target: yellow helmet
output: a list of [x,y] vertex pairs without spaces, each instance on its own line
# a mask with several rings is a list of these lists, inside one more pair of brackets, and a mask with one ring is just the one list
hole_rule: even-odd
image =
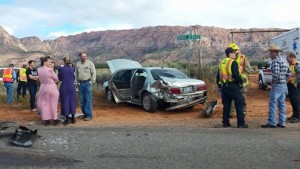
[[228,48],[232,48],[234,50],[239,50],[239,46],[234,43],[232,43],[228,45]]

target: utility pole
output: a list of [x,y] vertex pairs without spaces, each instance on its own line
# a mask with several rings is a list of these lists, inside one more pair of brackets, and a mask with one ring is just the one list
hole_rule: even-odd
[[[198,78],[201,79],[203,78],[203,71],[202,73],[203,69],[202,66],[203,68],[202,59],[202,53],[200,45],[198,48],[198,56],[199,60],[198,67]],[[200,44],[200,41],[199,42]]]

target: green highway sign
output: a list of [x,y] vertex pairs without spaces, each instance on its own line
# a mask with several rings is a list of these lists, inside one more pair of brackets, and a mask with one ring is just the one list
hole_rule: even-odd
[[190,34],[187,34],[189,35],[179,35],[177,36],[177,40],[194,40],[201,39],[201,35],[197,34],[192,34],[194,35]]

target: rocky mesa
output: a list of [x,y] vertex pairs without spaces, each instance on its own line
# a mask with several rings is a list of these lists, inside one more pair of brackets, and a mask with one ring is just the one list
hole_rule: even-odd
[[[118,58],[123,58],[135,60],[147,64],[154,64],[162,61],[171,62],[184,60],[187,61],[197,63],[198,53],[199,48],[205,63],[209,63],[218,60],[224,56],[223,52],[226,47],[231,41],[231,31],[242,31],[265,30],[263,29],[229,29],[196,25],[187,27],[181,26],[165,26],[147,27],[139,29],[123,30],[113,30],[84,33],[62,37],[51,40],[41,40],[37,37],[33,37],[17,38],[8,34],[1,26],[0,29],[0,62],[3,67],[10,63],[20,64],[26,62],[30,59],[38,60],[42,55],[49,55],[57,60],[61,60],[65,56],[69,56],[74,60],[78,59],[78,53],[81,51],[86,51],[90,58],[96,63],[102,63],[108,60]],[[247,55],[251,60],[260,59],[264,59],[267,55],[266,49],[270,42],[270,39],[281,33],[249,33],[245,34],[234,34],[234,42],[241,46],[241,51]],[[185,41],[177,40],[177,36],[186,33],[201,34],[201,41]]]

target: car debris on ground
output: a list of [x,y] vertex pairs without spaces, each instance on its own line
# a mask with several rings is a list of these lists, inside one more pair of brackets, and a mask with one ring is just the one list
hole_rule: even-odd
[[24,147],[28,147],[32,146],[33,142],[33,136],[38,136],[37,133],[37,129],[35,130],[30,129],[25,126],[23,126],[11,121],[3,121],[5,122],[0,122],[0,133],[1,133],[5,132],[3,131],[9,128],[15,128],[15,132],[11,138],[10,139],[10,143],[12,143],[14,145]]

